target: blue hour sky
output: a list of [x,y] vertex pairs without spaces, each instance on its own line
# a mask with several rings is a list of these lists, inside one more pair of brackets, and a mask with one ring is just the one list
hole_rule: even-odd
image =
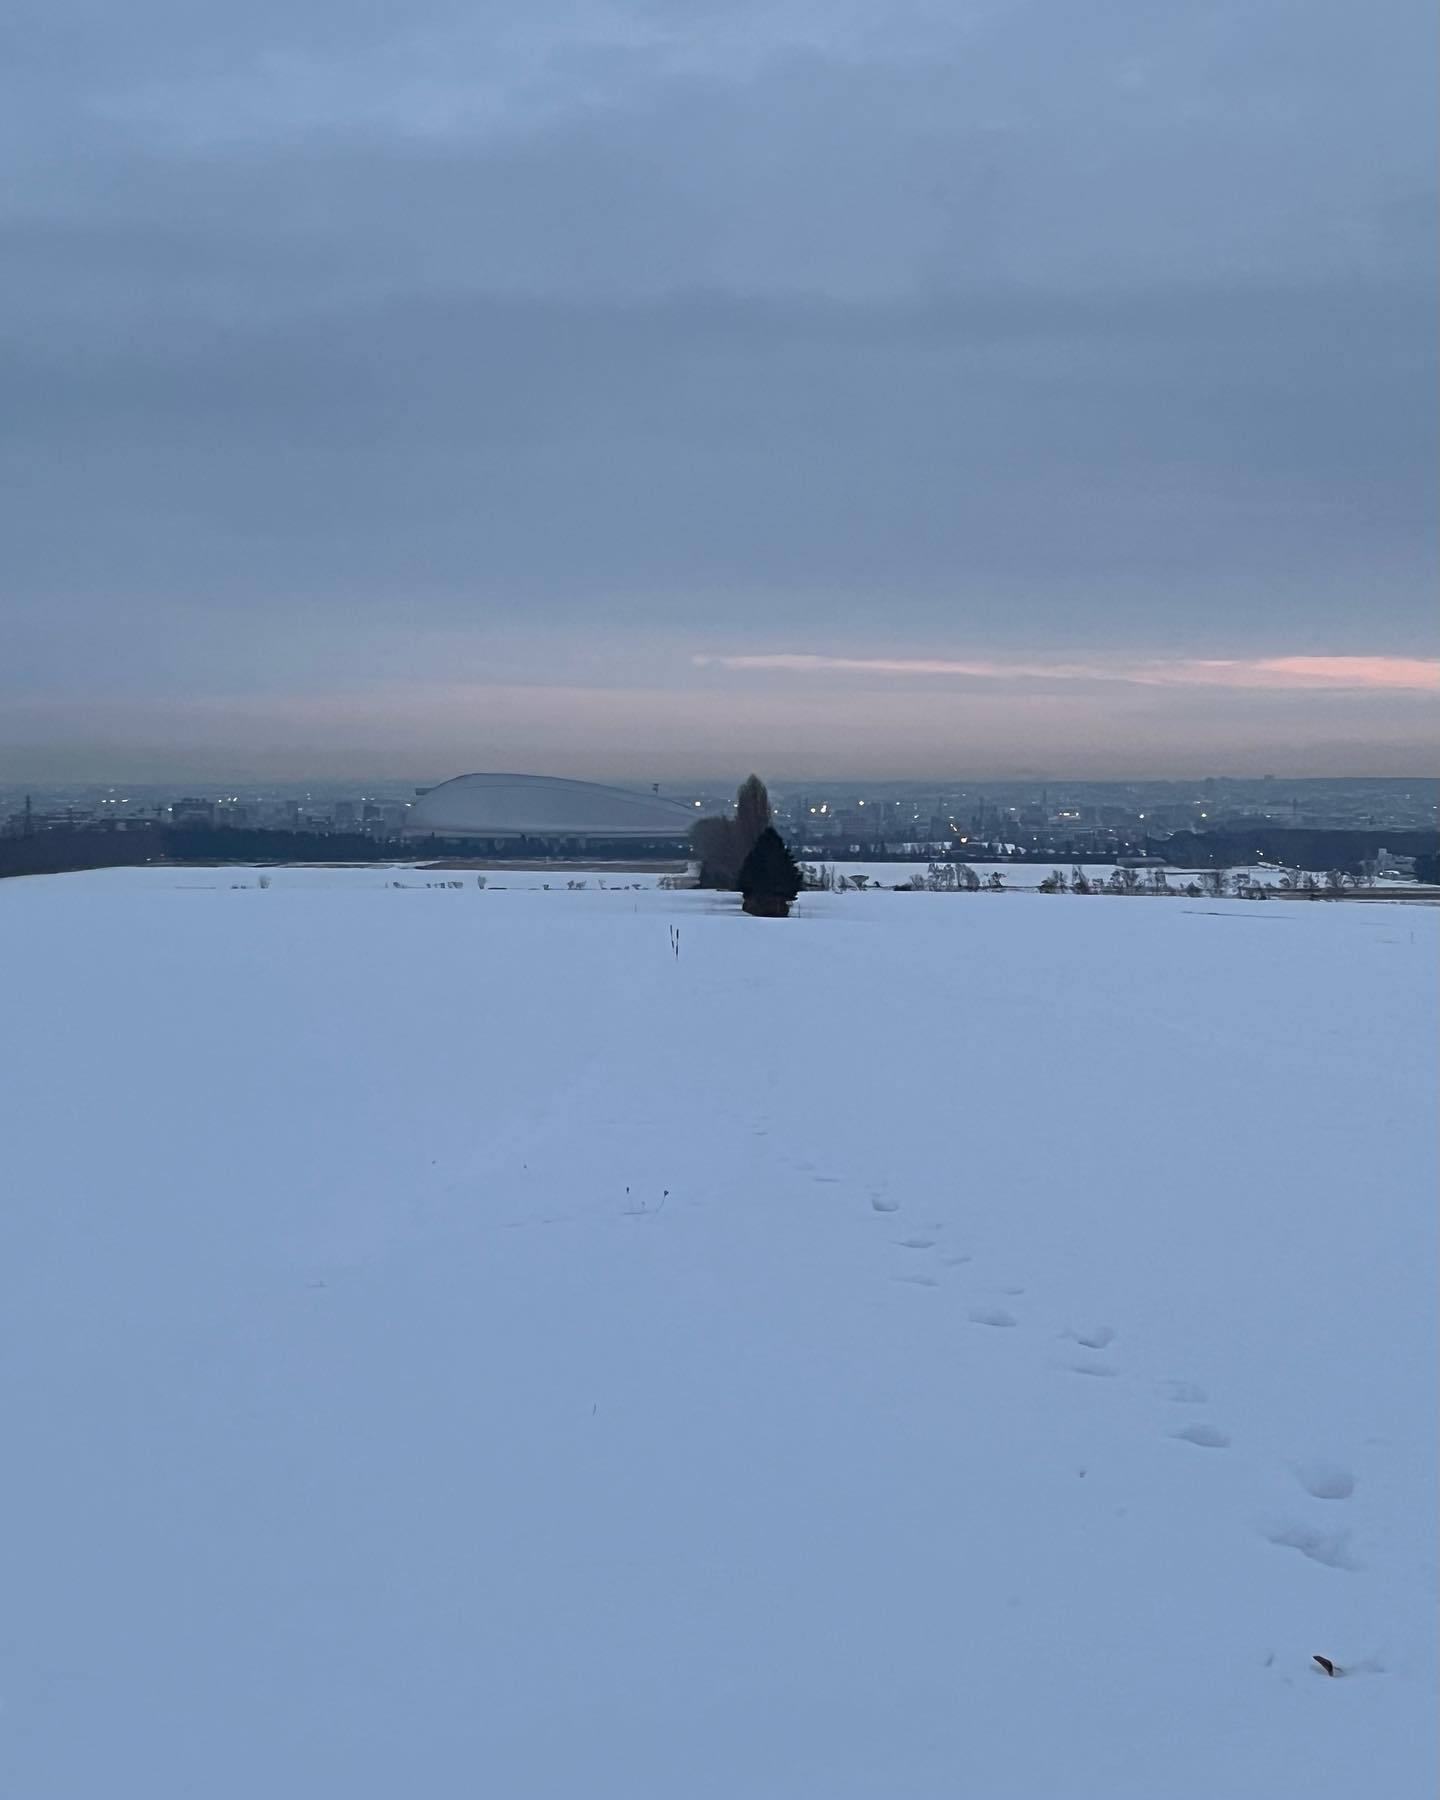
[[509,766],[626,778],[764,768],[785,774],[1407,773],[1433,769],[1440,657],[1436,628],[1432,0],[1123,0],[1093,8],[1062,0],[542,0],[361,6],[350,0],[9,0],[0,23],[0,545],[0,775],[161,777],[172,771],[425,773]]

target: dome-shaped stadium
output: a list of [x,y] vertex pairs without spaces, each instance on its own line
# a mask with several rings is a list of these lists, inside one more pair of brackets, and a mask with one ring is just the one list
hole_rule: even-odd
[[564,778],[531,775],[475,773],[456,777],[424,792],[410,809],[406,834],[506,844],[528,842],[579,848],[614,843],[683,847],[697,816],[696,809],[659,795]]

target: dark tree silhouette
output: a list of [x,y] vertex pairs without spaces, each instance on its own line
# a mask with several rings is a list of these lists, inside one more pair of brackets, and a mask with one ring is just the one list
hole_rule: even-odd
[[744,910],[753,916],[785,918],[802,885],[801,872],[789,850],[773,827],[767,825],[762,830],[740,869],[737,883],[744,897]]
[[699,882],[702,887],[725,889],[732,888],[739,870],[741,858],[737,852],[737,837],[734,821],[721,815],[698,820],[691,833],[691,850],[700,864]]
[[758,776],[752,773],[738,788],[734,823],[737,852],[737,867],[742,866],[762,834],[772,821],[772,811],[767,789]]
[[734,818],[717,817],[698,820],[691,834],[691,848],[701,865],[699,880],[702,888],[735,889],[741,868],[764,830],[770,825],[772,814],[767,790],[757,775],[751,774],[737,791]]

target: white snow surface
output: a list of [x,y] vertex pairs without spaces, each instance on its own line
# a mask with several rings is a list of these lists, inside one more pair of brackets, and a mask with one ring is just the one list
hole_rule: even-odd
[[627,1800],[1309,1800],[1419,1797],[1433,1788],[1435,915],[1431,910],[1205,900],[1093,904],[1022,894],[1001,905],[935,894],[808,895],[787,923],[742,918],[729,898],[624,887],[387,888],[395,871],[274,870],[268,892],[239,870],[128,870],[0,883],[6,1018],[0,1069],[7,1191],[0,1261],[5,1478],[0,1791],[16,1800],[623,1797]]

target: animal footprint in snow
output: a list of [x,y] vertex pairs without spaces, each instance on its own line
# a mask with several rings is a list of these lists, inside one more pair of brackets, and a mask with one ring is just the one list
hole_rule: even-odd
[[1231,1440],[1227,1434],[1213,1426],[1205,1424],[1197,1424],[1182,1428],[1172,1435],[1177,1439],[1200,1447],[1211,1448],[1224,1448],[1229,1446]]
[[971,1322],[994,1327],[1014,1327],[1019,1322],[1009,1312],[1001,1308],[971,1308],[968,1315]]
[[1191,1382],[1179,1380],[1168,1380],[1161,1383],[1159,1390],[1162,1396],[1172,1403],[1202,1405],[1208,1401],[1208,1395],[1204,1389]]
[[934,1247],[936,1239],[921,1235],[915,1235],[902,1240],[896,1240],[897,1246],[909,1250],[926,1250]]
[[1118,1371],[1096,1358],[1082,1358],[1068,1365],[1072,1372],[1095,1377],[1113,1377]]
[[872,1193],[870,1197],[870,1203],[873,1210],[881,1214],[890,1214],[899,1211],[899,1202],[883,1194]]
[[1357,1566],[1349,1550],[1349,1532],[1342,1530],[1325,1530],[1299,1523],[1283,1523],[1275,1526],[1265,1532],[1268,1541],[1278,1546],[1296,1549],[1308,1559],[1335,1569],[1352,1570]]
[[1314,1498],[1329,1501],[1348,1499],[1354,1493],[1355,1483],[1353,1475],[1340,1465],[1321,1460],[1315,1460],[1293,1465],[1293,1472],[1303,1489]]
[[1097,1351],[1105,1349],[1115,1340],[1116,1332],[1110,1326],[1100,1325],[1084,1329],[1070,1329],[1064,1334],[1084,1348]]

